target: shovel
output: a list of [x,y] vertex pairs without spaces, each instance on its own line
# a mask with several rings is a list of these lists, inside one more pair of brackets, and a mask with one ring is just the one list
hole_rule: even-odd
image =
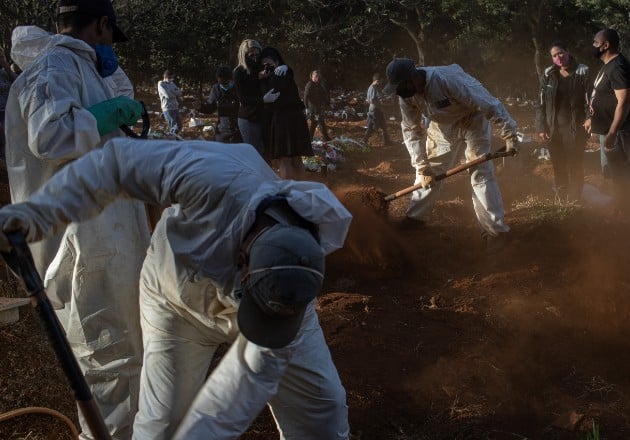
[[[499,158],[502,158],[516,155],[516,151],[505,151],[505,146],[503,148],[493,153],[487,153],[475,159],[452,168],[438,175],[434,176],[434,181],[439,181],[465,170],[487,161]],[[384,200],[388,202],[422,188],[422,184],[415,184],[415,185],[408,187],[386,196]]]
[[142,130],[140,135],[136,134],[130,127],[126,126],[120,126],[120,128],[128,137],[135,138],[147,139],[149,131],[151,127],[150,122],[150,117],[143,101],[138,101],[142,104],[143,112],[141,116],[142,118]]
[[7,265],[17,278],[22,281],[24,287],[44,324],[45,328],[61,366],[73,390],[80,409],[94,438],[98,440],[111,440],[111,437],[100,412],[94,401],[90,390],[71,349],[62,327],[58,320],[44,289],[43,283],[35,267],[30,251],[22,234],[18,232],[7,233],[7,237],[13,248],[9,253],[1,253]]

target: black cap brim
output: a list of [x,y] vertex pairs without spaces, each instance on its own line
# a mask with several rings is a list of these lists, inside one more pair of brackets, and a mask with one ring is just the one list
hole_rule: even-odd
[[246,339],[260,346],[273,349],[283,348],[292,342],[295,338],[299,330],[303,319],[307,304],[295,313],[289,316],[271,316],[263,312],[258,306],[251,296],[245,291],[239,305],[237,316],[237,320],[240,331]]
[[116,43],[123,42],[127,42],[128,40],[127,36],[120,30],[116,24],[111,23],[111,24],[113,31],[113,42]]

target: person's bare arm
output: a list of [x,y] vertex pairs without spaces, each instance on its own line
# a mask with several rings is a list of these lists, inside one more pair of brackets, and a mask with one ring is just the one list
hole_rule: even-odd
[[607,149],[613,148],[615,138],[620,127],[626,119],[630,111],[630,98],[628,92],[629,89],[618,89],[614,90],[617,100],[617,104],[612,122],[608,132],[605,138],[605,145]]

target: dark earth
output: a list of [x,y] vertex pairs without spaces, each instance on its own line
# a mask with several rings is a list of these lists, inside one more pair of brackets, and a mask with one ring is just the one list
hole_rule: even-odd
[[[563,204],[553,199],[551,165],[532,156],[536,143],[524,143],[519,156],[496,162],[512,238],[510,243],[492,256],[485,253],[473,213],[467,172],[446,179],[432,219],[425,229],[400,229],[396,222],[403,217],[409,195],[384,205],[380,197],[413,184],[413,173],[397,121],[388,125],[396,144],[384,147],[377,135],[371,138],[371,151],[348,153],[346,161],[328,174],[308,173],[309,178],[327,183],[355,216],[345,248],[328,257],[326,286],[319,300],[319,315],[337,368],[347,391],[352,438],[358,440],[483,439],[587,439],[595,425],[601,439],[630,439],[630,337],[630,273],[628,269],[629,221],[609,206],[610,183],[600,177],[597,151],[586,151],[587,192],[582,203]],[[72,395],[45,338],[36,314],[28,307],[22,307],[20,322],[0,329],[0,413],[28,405],[54,408],[77,422]],[[50,416],[31,415],[0,423],[0,439],[70,439],[68,428]],[[271,416],[266,409],[242,438],[252,440],[278,438]],[[331,121],[332,134],[361,139],[365,121]],[[530,136],[533,116],[531,106],[507,106],[524,133]],[[6,269],[0,269],[4,296],[24,296]],[[0,187],[4,203],[9,202],[6,182]],[[188,130],[183,136],[196,139],[201,134]],[[494,148],[502,146],[497,137]]]

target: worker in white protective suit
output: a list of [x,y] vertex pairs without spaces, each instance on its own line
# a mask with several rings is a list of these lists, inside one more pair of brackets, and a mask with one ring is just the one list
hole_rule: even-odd
[[[7,165],[12,201],[24,201],[69,162],[101,146],[109,138],[124,135],[118,126],[134,124],[142,112],[142,105],[126,96],[132,89],[127,77],[117,65],[111,46],[112,42],[124,40],[109,0],[60,0],[57,23],[60,34],[52,35],[34,27],[19,28],[14,32],[12,54],[23,70],[10,92],[7,119]],[[76,357],[113,438],[127,440],[131,438],[134,415],[137,411],[142,355],[142,343],[138,297],[139,273],[150,240],[144,206],[138,202],[122,200],[112,204],[99,216],[87,222],[72,225],[32,247],[35,263],[45,282],[50,297]],[[87,425],[79,413],[83,440],[92,438]]]
[[[66,223],[92,219],[122,196],[170,206],[157,224],[143,267],[140,286],[144,351],[140,407],[134,426],[134,438],[143,440],[192,439],[236,439],[243,433],[268,402],[283,439],[310,440],[349,438],[345,392],[331,358],[315,310],[315,298],[320,292],[324,270],[324,255],[342,247],[352,216],[323,184],[281,180],[251,145],[193,141],[181,142],[119,138],[65,167],[28,201],[0,209],[0,226],[5,232],[21,229],[30,243],[48,237]],[[207,372],[218,344],[234,342],[225,357],[206,381]],[[0,234],[0,248],[7,247],[5,234]]]
[[[463,148],[467,160],[473,160],[491,151],[491,122],[498,125],[508,150],[516,150],[518,146],[516,124],[499,100],[490,94],[476,79],[464,72],[459,65],[417,68],[411,59],[399,58],[389,63],[386,70],[389,83],[383,91],[388,94],[397,93],[403,118],[401,125],[405,144],[410,154],[412,166],[417,170],[415,184],[422,184],[423,188],[414,192],[406,213],[407,223],[423,224],[428,220],[439,191],[439,183],[432,177],[453,167]],[[509,228],[504,219],[504,211],[501,193],[495,177],[493,163],[488,161],[475,167],[471,174],[472,196],[474,209],[486,244],[490,248],[505,241]],[[424,122],[423,112],[430,121],[427,131]]]

